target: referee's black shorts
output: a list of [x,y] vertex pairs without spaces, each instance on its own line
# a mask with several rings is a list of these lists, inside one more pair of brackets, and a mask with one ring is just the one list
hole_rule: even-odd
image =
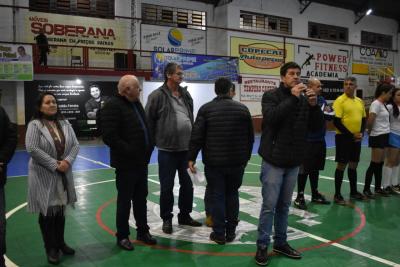
[[355,142],[353,136],[350,136],[342,134],[336,134],[335,136],[336,150],[336,154],[335,161],[340,163],[344,163],[346,164],[349,162],[359,162],[360,158],[361,148],[361,141]]

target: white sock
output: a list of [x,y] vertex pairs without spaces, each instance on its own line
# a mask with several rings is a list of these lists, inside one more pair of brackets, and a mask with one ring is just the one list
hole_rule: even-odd
[[391,177],[391,185],[394,186],[399,184],[399,176],[398,178],[399,172],[399,168],[400,170],[399,166],[395,166],[394,168],[393,166],[393,169]]
[[392,172],[393,170],[394,169],[386,166],[383,166],[382,181],[382,185],[383,189],[384,189],[390,185]]

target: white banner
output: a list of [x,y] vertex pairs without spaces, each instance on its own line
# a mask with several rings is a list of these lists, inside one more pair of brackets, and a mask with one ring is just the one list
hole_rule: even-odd
[[353,47],[353,63],[358,63],[372,65],[378,67],[389,67],[393,66],[394,54],[393,52],[383,48],[376,48],[361,46],[363,47]]
[[343,80],[348,74],[350,61],[349,51],[344,49],[331,48],[316,46],[297,45],[296,62],[302,67],[301,77],[306,78],[315,77],[321,80]]
[[0,80],[17,81],[28,81],[33,80],[33,74],[32,51],[32,45],[24,45],[0,43]]
[[261,102],[262,97],[265,92],[273,89],[279,86],[280,82],[279,77],[275,76],[264,76],[254,77],[246,76],[242,76],[242,82],[240,86],[240,101]]
[[172,53],[201,54],[206,54],[206,32],[201,30],[195,30],[161,26],[153,25],[141,24],[141,50],[148,50],[157,52]]

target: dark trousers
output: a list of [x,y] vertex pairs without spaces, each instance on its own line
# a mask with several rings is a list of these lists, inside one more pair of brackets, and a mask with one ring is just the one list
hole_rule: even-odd
[[187,151],[177,152],[170,152],[159,150],[158,154],[159,172],[159,177],[161,190],[160,197],[160,215],[163,220],[170,220],[173,216],[172,212],[173,210],[174,198],[173,191],[175,174],[178,170],[179,182],[180,186],[179,193],[178,205],[180,212],[178,215],[178,219],[187,219],[192,211],[193,199],[193,184],[187,172],[188,164],[187,155]]
[[47,66],[47,51],[45,50],[40,50],[39,63],[40,66],[43,63],[44,66]]
[[144,233],[148,232],[149,228],[147,222],[147,208],[148,182],[147,180],[148,172],[147,164],[146,166],[134,168],[127,170],[116,169],[116,187],[118,192],[117,201],[116,221],[117,231],[116,235],[118,240],[120,240],[128,237],[130,233],[129,228],[129,217],[132,204],[134,218],[136,222],[137,232]]
[[39,214],[39,223],[46,251],[49,251],[50,249],[54,249],[58,250],[65,245],[64,235],[65,225],[65,217],[63,212],[59,212],[53,215],[47,216]]
[[[6,227],[5,208],[5,196],[4,187],[2,186],[0,186],[0,257],[4,257],[3,256],[6,252]],[[0,266],[1,266],[1,262],[0,262]],[[0,261],[3,260],[1,259],[0,259]]]
[[210,208],[213,221],[213,230],[217,236],[225,236],[225,233],[230,234],[234,233],[238,222],[239,210],[239,194],[238,190],[242,183],[244,171],[244,166],[230,167],[212,167],[205,165],[205,174],[209,190],[211,202],[211,206]]

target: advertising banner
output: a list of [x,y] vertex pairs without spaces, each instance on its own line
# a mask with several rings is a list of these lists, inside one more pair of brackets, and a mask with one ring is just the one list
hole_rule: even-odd
[[58,108],[63,115],[68,119],[73,126],[77,135],[93,135],[97,128],[96,125],[97,111],[108,101],[110,97],[117,94],[117,82],[96,82],[84,81],[80,84],[77,84],[75,80],[55,81],[49,81],[41,80],[39,81],[25,82],[25,119],[27,124],[30,120],[34,111],[35,100],[41,92],[50,92],[55,95],[58,103]]
[[353,47],[353,63],[358,64],[362,64],[371,65],[377,67],[389,67],[393,66],[394,57],[394,53],[393,52],[383,48],[375,48],[363,46],[359,46],[361,47]]
[[33,80],[33,74],[32,51],[32,45],[16,45],[10,44],[0,43],[0,81],[28,81]]
[[320,80],[343,80],[347,76],[348,76],[350,60],[349,51],[344,49],[326,48],[327,47],[298,45],[297,48],[296,61],[301,67],[301,77],[307,79],[311,77],[317,78]]
[[275,75],[279,76],[279,72],[280,66],[286,62],[294,60],[294,45],[288,43],[268,41],[235,37],[231,37],[230,44],[231,56],[239,58],[239,74],[246,74]]
[[152,53],[152,78],[156,80],[164,80],[164,67],[170,62],[175,62],[183,66],[184,74],[184,81],[213,81],[221,77],[225,77],[233,81],[238,81],[238,59],[230,57],[207,56],[199,55],[176,54],[160,53]]
[[[127,49],[130,43],[130,35],[129,22],[126,20],[117,20],[93,18],[88,19],[87,17],[76,16],[55,14],[36,12],[28,12],[25,17],[25,21],[22,29],[20,29],[21,34],[20,39],[27,43],[35,42],[35,38],[38,34],[40,29],[44,29],[44,33],[48,39],[48,43],[51,45],[48,60],[50,65],[69,65],[71,60],[71,55],[82,56],[82,49],[76,46],[92,46],[101,47],[105,49],[89,49],[89,58],[90,64],[99,67],[113,67],[114,51],[107,48],[116,48]],[[72,47],[61,47],[56,45],[68,45]]]
[[[153,25],[141,24],[141,50],[148,50],[156,52],[173,53],[196,54],[206,54],[206,31],[162,26]],[[151,56],[147,53],[146,53],[142,54]]]
[[264,92],[271,90],[279,86],[280,80],[277,76],[262,76],[256,77],[246,76],[242,76],[242,82],[240,86],[240,101],[257,102],[261,102]]

